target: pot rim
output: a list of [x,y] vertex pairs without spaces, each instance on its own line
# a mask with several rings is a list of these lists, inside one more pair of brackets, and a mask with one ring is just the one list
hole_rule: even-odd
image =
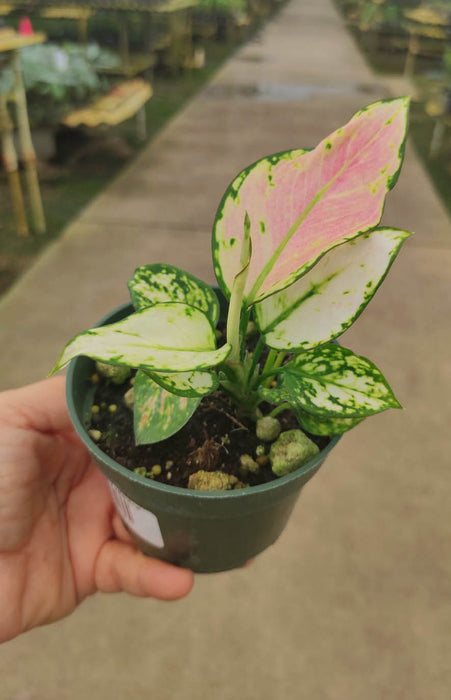
[[[184,497],[201,499],[206,501],[221,498],[233,498],[238,499],[271,491],[290,483],[314,469],[323,462],[329,453],[341,439],[342,435],[333,436],[328,445],[302,467],[286,475],[266,483],[241,489],[226,491],[198,491],[171,485],[152,480],[135,473],[121,465],[99,448],[89,435],[85,426],[79,417],[75,403],[73,389],[77,367],[83,356],[75,358],[70,362],[66,379],[66,397],[71,419],[77,433],[97,459],[107,464],[112,470],[117,472],[127,479],[155,491]],[[110,319],[113,313],[119,313],[131,306],[130,302],[126,302],[105,315],[95,326],[100,326]]]

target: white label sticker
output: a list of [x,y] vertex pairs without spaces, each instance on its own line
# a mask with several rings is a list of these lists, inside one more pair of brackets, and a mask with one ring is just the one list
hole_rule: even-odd
[[118,487],[109,482],[114,502],[118,512],[125,523],[133,532],[144,540],[158,548],[164,548],[164,543],[157,517],[151,512],[147,510],[135,503],[118,489]]

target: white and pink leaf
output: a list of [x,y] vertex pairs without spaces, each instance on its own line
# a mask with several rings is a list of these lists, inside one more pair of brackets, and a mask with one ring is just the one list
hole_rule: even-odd
[[249,213],[252,254],[244,295],[247,306],[287,287],[301,277],[329,250],[374,228],[380,222],[386,194],[394,186],[402,163],[407,124],[408,98],[399,98],[375,103],[360,111],[344,126],[325,139],[312,151],[294,150],[264,158],[240,173],[231,184],[219,206],[213,232],[213,258],[216,276],[223,292],[229,296],[235,276],[239,270],[244,216]]
[[330,341],[342,334],[361,313],[372,298],[385,277],[403,242],[411,233],[401,230],[380,228],[372,231],[333,249],[324,255],[318,263],[301,278],[285,289],[272,295],[255,305],[256,321],[267,345],[277,350],[305,350]]

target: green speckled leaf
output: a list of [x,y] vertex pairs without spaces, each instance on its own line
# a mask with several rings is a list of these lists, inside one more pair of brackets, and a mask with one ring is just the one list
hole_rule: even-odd
[[190,398],[177,396],[168,392],[156,383],[142,371],[138,371],[135,378],[134,387],[134,428],[136,445],[140,445],[158,442],[167,438],[179,431],[192,415],[200,402],[201,398]]
[[138,268],[128,283],[132,301],[136,310],[141,310],[157,303],[168,302],[181,302],[199,309],[205,313],[215,326],[219,318],[219,302],[211,287],[194,276],[174,266],[167,264],[149,264]]
[[155,382],[170,392],[180,396],[193,397],[201,397],[210,393],[216,389],[219,383],[218,376],[214,372],[194,370],[190,372],[154,373],[150,375]]
[[332,340],[345,331],[361,313],[372,298],[385,277],[403,242],[411,233],[394,229],[376,229],[330,251],[305,275],[291,286],[265,299],[255,306],[257,326],[264,335],[266,344],[275,349],[291,350],[308,349]]
[[161,303],[135,313],[116,323],[82,332],[69,342],[51,373],[55,373],[77,355],[86,355],[94,359],[113,364],[158,371],[187,371],[212,367],[223,361],[231,350],[227,344],[216,350],[215,330],[207,316],[196,308],[180,303]]
[[271,401],[271,391],[274,403],[286,401],[295,408],[299,408],[315,415],[338,418],[355,418],[368,416],[390,408],[399,408],[400,406],[384,377],[371,361],[355,354],[350,350],[335,344],[329,344],[300,353],[288,364],[280,375],[278,388],[261,390],[261,397]]
[[364,417],[350,418],[344,418],[340,416],[311,414],[299,407],[299,403],[293,395],[288,391],[280,386],[272,388],[267,388],[263,386],[259,388],[259,394],[261,398],[276,406],[287,402],[293,409],[302,428],[312,434],[322,436],[339,435],[351,429],[364,420]]
[[348,431],[364,420],[362,417],[356,418],[350,418],[330,417],[314,415],[298,409],[296,415],[302,428],[310,433],[314,435],[323,436],[339,435]]

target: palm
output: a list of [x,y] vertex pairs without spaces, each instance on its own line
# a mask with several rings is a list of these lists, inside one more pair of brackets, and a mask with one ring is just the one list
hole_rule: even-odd
[[107,484],[71,428],[64,405],[63,380],[58,378],[0,396],[0,594],[3,599],[1,606],[0,639],[9,639],[26,629],[55,620],[70,613],[82,599],[98,590],[110,592],[125,590],[137,595],[148,595],[168,599],[187,594],[192,584],[192,574],[145,557],[132,546],[125,530],[114,512]]

